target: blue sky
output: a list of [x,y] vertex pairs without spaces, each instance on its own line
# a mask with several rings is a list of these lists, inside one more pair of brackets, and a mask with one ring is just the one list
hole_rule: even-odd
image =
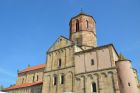
[[140,56],[139,58],[140,52],[140,0],[0,0],[0,83],[6,87],[16,82],[17,70],[18,69],[20,70],[26,68],[29,63],[31,66],[43,63],[45,63],[46,57],[46,51],[60,35],[65,35],[63,36],[69,37],[69,24],[70,18],[78,14],[82,8],[87,14],[91,15],[95,18],[97,27],[97,31],[98,45],[102,45],[112,43],[114,44],[118,52],[118,53],[122,53],[128,58],[133,61],[133,67],[137,69],[140,76]]

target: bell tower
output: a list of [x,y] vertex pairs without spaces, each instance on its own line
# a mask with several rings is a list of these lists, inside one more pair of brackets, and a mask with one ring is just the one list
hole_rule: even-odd
[[71,19],[69,24],[70,26],[70,40],[74,42],[77,46],[84,47],[95,47],[97,46],[96,37],[96,25],[95,21],[93,17],[82,12],[81,11],[78,15],[72,18]]

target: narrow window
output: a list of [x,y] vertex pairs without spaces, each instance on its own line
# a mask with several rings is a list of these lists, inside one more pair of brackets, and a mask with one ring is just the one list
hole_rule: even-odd
[[90,27],[89,26],[88,20],[86,20],[86,28]]
[[128,86],[131,86],[130,82],[129,84],[128,82]]
[[79,30],[79,22],[80,21],[76,20],[76,32],[80,31]]
[[97,92],[96,85],[96,83],[92,83],[91,87],[92,85],[92,92]]
[[62,40],[63,39],[60,39],[60,43]]
[[37,82],[39,80],[39,76],[37,74]]
[[58,64],[59,69],[60,68],[62,64],[61,59],[59,59]]
[[24,77],[22,80],[22,85],[24,82]]
[[95,60],[91,59],[91,65],[94,65],[94,61]]
[[75,44],[76,45],[81,46],[82,42],[81,43],[82,39],[80,38],[76,38],[74,42]]
[[61,75],[60,78],[60,84],[64,84],[64,75]]
[[54,76],[54,78],[53,82],[54,80],[53,85],[55,85],[57,84],[57,76]]
[[78,41],[79,41],[77,37],[75,40],[75,44],[78,45]]
[[33,76],[33,83],[35,80],[35,76]]

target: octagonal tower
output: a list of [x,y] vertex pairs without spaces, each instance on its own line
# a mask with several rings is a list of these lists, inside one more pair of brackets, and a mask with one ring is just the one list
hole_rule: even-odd
[[77,45],[83,47],[95,47],[97,46],[96,35],[96,23],[93,17],[82,12],[80,12],[77,16],[73,17],[70,21],[70,40],[72,41]]

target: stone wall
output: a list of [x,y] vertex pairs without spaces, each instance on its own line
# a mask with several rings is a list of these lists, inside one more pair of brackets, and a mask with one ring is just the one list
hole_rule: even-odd
[[96,85],[96,91],[95,93],[115,93],[120,93],[118,83],[117,73],[115,69],[107,69],[109,70],[105,70],[93,72],[82,74],[76,75],[75,80],[75,93],[93,93],[95,92],[93,92],[92,87],[92,83],[95,83]]
[[39,82],[43,81],[44,68],[36,70],[33,71],[29,71],[24,73],[19,73],[18,76],[16,84],[17,85],[25,84],[30,83]]
[[[75,58],[75,73],[77,74],[84,73],[92,71],[96,71],[98,70],[110,68],[115,67],[115,60],[117,56],[117,54],[112,54],[115,53],[112,46],[110,44],[109,46],[101,48],[94,49],[89,51],[90,52],[80,53],[80,51],[77,55],[76,53],[74,60]],[[93,60],[93,65],[92,63]]]
[[[41,93],[57,93],[70,92],[74,91],[73,87],[74,89],[74,68],[70,67],[72,68],[67,68],[56,71],[53,71],[45,73],[44,76],[43,88],[43,92]],[[61,82],[61,75],[64,75],[64,84],[59,83]],[[56,76],[57,80],[57,84],[55,86],[54,83],[54,76]]]
[[[68,92],[72,92],[74,87],[74,46],[70,45],[71,46],[66,46],[66,44],[62,44],[63,43],[66,39],[65,39],[60,38],[60,39],[56,40],[59,41],[61,39],[61,43],[60,41],[59,43],[57,42],[53,45],[55,46],[57,43],[57,47],[53,48],[52,47],[51,50],[47,54],[47,61],[46,59],[47,66],[46,66],[44,74],[43,89],[42,93],[59,93]],[[61,79],[62,74],[64,76],[63,83],[62,85],[61,83],[62,77]],[[55,81],[54,80],[56,76],[56,84],[54,84]],[[61,45],[61,48],[57,48],[60,47]],[[69,42],[68,40],[67,42]],[[64,46],[62,47],[62,45]],[[53,51],[52,49],[54,49]]]

